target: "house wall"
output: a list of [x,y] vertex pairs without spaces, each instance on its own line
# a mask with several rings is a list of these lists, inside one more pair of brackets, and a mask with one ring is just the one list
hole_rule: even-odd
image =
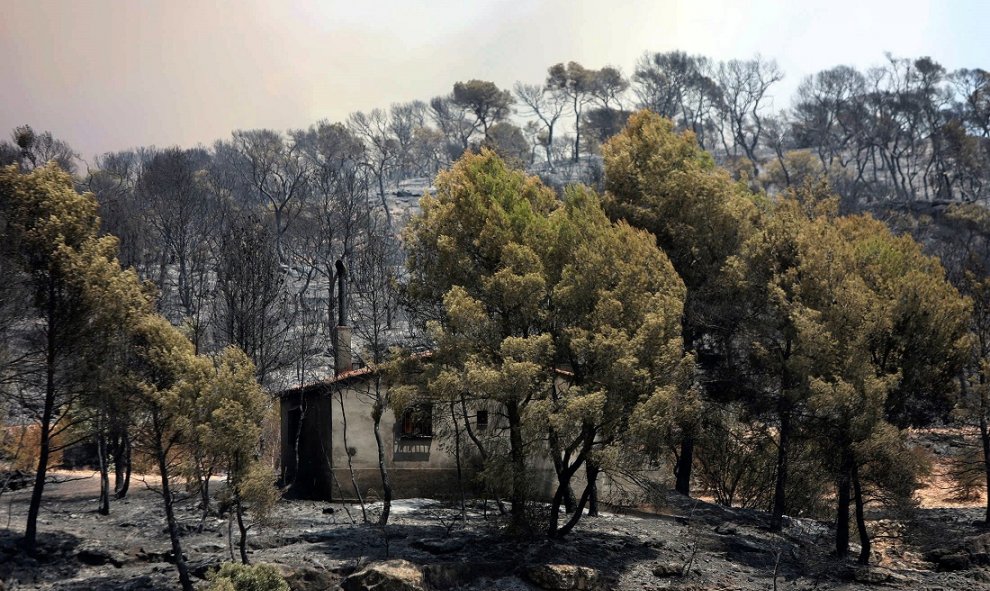
[[[335,473],[341,489],[336,498],[355,498],[348,462],[349,454],[355,481],[362,498],[381,498],[382,482],[379,468],[378,445],[375,438],[372,412],[374,397],[375,379],[371,378],[348,385],[333,392],[332,417],[336,430],[332,446],[332,456]],[[401,422],[392,409],[385,409],[380,422],[385,464],[392,482],[393,493],[398,498],[453,494],[458,490],[457,463],[453,452],[436,437],[421,437],[409,438],[401,436]],[[467,482],[467,472],[472,459],[469,453],[471,449],[466,446],[462,450],[462,475]],[[344,427],[346,417],[346,434]]]
[[[290,497],[324,500],[357,499],[356,488],[362,498],[373,500],[382,497],[382,485],[372,412],[375,384],[373,377],[342,385],[326,385],[285,393],[281,399],[282,483],[289,486]],[[407,438],[400,435],[401,424],[392,409],[385,409],[380,422],[385,464],[390,476],[395,498],[452,495],[458,494],[457,462],[453,452],[436,437]],[[468,488],[475,463],[470,442],[464,440],[462,450],[462,484]]]
[[[299,391],[288,392],[281,398],[283,483],[291,485],[289,496],[322,500],[357,500],[356,488],[362,499],[372,501],[382,498],[382,484],[372,416],[374,377],[363,377],[343,384],[326,384],[304,390],[301,405]],[[470,496],[479,463],[474,446],[466,437],[462,441],[462,480],[458,481],[456,460],[450,442],[437,437],[405,438],[400,435],[401,422],[390,408],[383,412],[380,425],[385,464],[391,477],[394,498],[458,496],[461,485]],[[643,487],[627,478],[610,478],[602,473],[598,485],[599,500],[617,505],[637,505],[649,501],[650,494],[644,492]],[[556,480],[550,457],[534,455],[530,458],[530,468],[536,480],[535,493],[548,499],[553,495]],[[636,480],[663,482],[668,476],[655,470],[645,470]],[[575,476],[572,484],[575,494],[580,495],[585,485],[583,468]],[[296,469],[296,441],[298,437],[299,463]],[[436,413],[443,411],[435,407],[434,426],[438,424]],[[352,469],[348,470],[348,455]]]

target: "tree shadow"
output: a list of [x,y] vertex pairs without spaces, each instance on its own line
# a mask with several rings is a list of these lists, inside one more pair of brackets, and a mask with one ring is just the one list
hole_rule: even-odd
[[358,525],[338,527],[311,535],[308,542],[317,542],[314,549],[338,560],[352,561],[355,567],[368,560],[404,559],[423,567],[429,576],[430,569],[442,566],[446,572],[456,571],[466,579],[521,574],[520,568],[538,563],[558,563],[595,568],[607,579],[616,579],[630,564],[658,558],[658,549],[646,545],[634,535],[588,530],[577,530],[561,540],[539,537],[522,539],[508,537],[488,528],[476,527],[454,531],[447,537],[445,527],[428,524],[395,524],[384,529],[371,525]]
[[927,555],[934,550],[941,549],[953,550],[963,547],[970,538],[990,533],[990,528],[983,520],[985,509],[981,508],[966,509],[952,508],[918,508],[911,513],[911,517],[906,523],[902,537],[903,543],[923,555]]
[[74,556],[81,540],[76,536],[63,532],[45,532],[39,533],[35,552],[29,556],[22,547],[22,533],[9,530],[0,530],[0,582],[13,583],[17,585],[34,585],[52,583],[72,577],[78,573],[80,566]]
[[52,586],[54,590],[61,591],[170,591],[176,588],[176,582],[163,579],[157,579],[151,576],[145,575],[132,578],[118,578],[107,576],[91,578],[81,581]]

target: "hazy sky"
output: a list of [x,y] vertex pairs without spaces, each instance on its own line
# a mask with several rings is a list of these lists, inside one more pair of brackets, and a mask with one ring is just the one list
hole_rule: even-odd
[[949,68],[990,66],[990,0],[851,0],[805,1],[801,0],[507,1],[370,1],[50,0],[0,0],[0,134],[24,122],[69,141],[88,161],[96,153],[142,145],[193,145],[228,136],[233,129],[304,127],[320,119],[342,120],[349,112],[447,93],[455,81],[481,77],[508,88],[514,81],[541,82],[549,65],[574,59],[591,68],[613,63],[629,74],[642,52],[679,49],[722,59],[750,57],[756,53],[777,59],[787,77],[777,92],[777,105],[783,107],[802,76],[840,63],[866,67],[880,63],[886,50],[903,57],[931,56]]

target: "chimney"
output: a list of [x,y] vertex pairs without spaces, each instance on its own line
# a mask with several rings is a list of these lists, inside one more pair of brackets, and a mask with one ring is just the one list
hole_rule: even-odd
[[338,284],[338,324],[334,331],[335,369],[335,374],[339,375],[352,369],[351,340],[351,329],[347,324],[347,313],[346,270],[342,261],[338,259],[335,264]]

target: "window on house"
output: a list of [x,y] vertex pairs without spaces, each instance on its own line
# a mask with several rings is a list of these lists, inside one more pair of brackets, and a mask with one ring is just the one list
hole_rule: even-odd
[[478,410],[476,417],[476,423],[478,431],[483,431],[487,429],[488,425],[488,419],[489,419],[487,410]]
[[401,420],[401,436],[410,438],[421,437],[432,437],[432,404],[418,404],[408,408],[403,412]]

